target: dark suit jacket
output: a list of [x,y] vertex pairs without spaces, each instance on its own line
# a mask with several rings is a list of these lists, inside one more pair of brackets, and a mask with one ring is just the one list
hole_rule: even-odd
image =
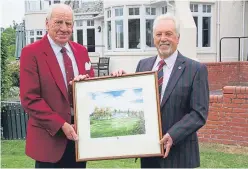
[[[65,121],[71,124],[70,106],[68,98],[67,91],[59,64],[53,51],[46,35],[40,40],[23,48],[20,59],[20,95],[21,103],[25,111],[29,115],[29,119],[27,125],[26,152],[27,155],[36,160],[44,162],[57,162],[62,156],[66,147],[67,139],[64,135],[58,135],[57,133],[64,123]],[[85,64],[90,62],[86,48],[81,45],[74,42],[68,42],[74,54],[78,69],[79,74],[88,74],[91,76],[95,75],[92,69],[85,71]]]
[[[161,110],[162,126],[162,132],[164,136],[168,132],[173,140],[173,145],[170,151],[169,155],[166,159],[160,158],[160,166],[164,168],[169,167],[181,168],[188,167],[197,167],[200,165],[200,161],[198,139],[196,131],[203,126],[206,122],[208,114],[209,100],[208,71],[205,65],[185,57],[178,53],[176,61],[169,80],[160,106]],[[141,60],[138,64],[136,71],[137,72],[151,71],[156,60],[156,56]]]

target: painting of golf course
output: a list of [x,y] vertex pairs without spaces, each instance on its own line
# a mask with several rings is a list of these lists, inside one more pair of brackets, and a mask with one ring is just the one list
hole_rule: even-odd
[[134,135],[138,135],[145,134],[145,125],[143,105],[144,103],[143,101],[142,88],[130,88],[132,89],[117,90],[113,91],[95,92],[90,92],[89,96],[93,104],[90,113],[90,137],[92,138],[113,137]]

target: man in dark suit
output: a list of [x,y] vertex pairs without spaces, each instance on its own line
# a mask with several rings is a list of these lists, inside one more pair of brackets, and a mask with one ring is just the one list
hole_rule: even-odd
[[[208,114],[209,98],[208,73],[207,69],[205,65],[184,56],[177,50],[177,48],[179,41],[179,24],[174,16],[168,14],[157,17],[154,22],[153,31],[154,43],[158,51],[158,55],[153,57],[147,58],[139,61],[136,72],[152,71],[150,70],[158,71],[159,92],[161,97],[160,110],[161,108],[162,128],[163,137],[161,140],[161,144],[163,144],[165,149],[164,157],[153,157],[141,158],[141,168],[194,168],[200,166],[200,160],[197,130],[203,126],[206,122]],[[118,76],[125,72],[121,70],[113,73],[114,76]]]
[[48,33],[40,40],[23,48],[20,60],[20,93],[21,103],[25,111],[29,114],[29,119],[27,125],[26,154],[35,160],[35,168],[86,168],[86,162],[76,162],[75,153],[75,142],[78,138],[73,125],[74,114],[72,96],[72,87],[71,82],[73,79],[77,81],[94,76],[87,50],[85,47],[70,40],[73,28],[73,12],[71,8],[64,4],[57,4],[52,6],[48,12],[46,20],[46,26]]

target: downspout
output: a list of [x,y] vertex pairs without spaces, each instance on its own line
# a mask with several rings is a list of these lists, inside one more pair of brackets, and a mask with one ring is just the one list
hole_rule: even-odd
[[[247,2],[243,1],[243,26],[242,29],[243,27],[242,33],[243,38],[245,35],[245,7],[246,3]],[[244,61],[244,39],[242,39],[242,44],[241,51],[242,49],[241,61]]]
[[220,1],[217,1],[217,30],[216,28],[217,32],[217,42],[216,47],[217,45],[216,50],[217,48],[216,62],[220,61],[220,51],[219,47],[220,37]]

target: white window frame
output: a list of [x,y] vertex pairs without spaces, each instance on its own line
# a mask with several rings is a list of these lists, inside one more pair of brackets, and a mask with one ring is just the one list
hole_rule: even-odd
[[[105,43],[106,44],[105,46],[105,50],[110,52],[114,50],[114,43],[113,45],[114,41],[114,30],[113,32],[114,27],[113,23],[114,21],[112,20],[113,16],[113,9],[111,8],[107,8],[104,13],[105,13],[106,18],[104,22],[105,22],[105,27],[106,29],[104,30],[105,36],[106,34]],[[112,22],[111,23],[111,31],[110,40],[111,44],[110,45],[110,49],[108,49],[108,25],[108,21]]]
[[87,21],[87,27],[94,27],[94,20],[90,19],[88,20]]
[[[166,6],[162,6],[161,9],[161,14],[165,14],[169,11],[168,10],[167,5]],[[163,13],[163,8],[165,12]]]
[[[125,7],[123,6],[119,7],[114,7],[113,6],[112,11],[113,16],[112,14],[111,26],[112,40],[112,47],[113,51],[125,51],[126,49],[125,40],[126,42],[126,37],[125,22],[125,14],[126,16]],[[121,19],[123,22],[123,48],[117,48],[116,45],[116,21],[120,21]],[[120,9],[122,8],[123,10],[123,15],[121,16],[116,16],[115,13],[115,9]]]
[[[157,8],[155,7],[146,6],[145,9],[145,15],[148,16],[156,16],[158,12]],[[149,12],[151,13],[147,14],[146,12],[147,8],[151,10]],[[152,14],[152,9],[155,9],[155,15]]]
[[[213,4],[205,3],[190,3],[190,5],[196,5],[194,4],[198,5],[198,12],[194,12],[193,10],[192,15],[193,17],[197,17],[198,19],[198,31],[197,29],[198,33],[198,44],[197,49],[200,50],[210,50],[214,47],[213,40],[213,28],[214,30],[213,24],[214,26],[213,21]],[[203,29],[202,25],[203,21],[203,17],[210,17],[210,45],[211,46],[207,47],[202,46],[202,37]],[[209,13],[203,13],[203,5],[210,5],[211,7],[211,12]]]
[[[142,49],[142,30],[143,32],[142,25],[142,16],[144,16],[144,11],[145,13],[144,9],[143,11],[141,6],[129,6],[126,8],[127,16],[126,23],[125,28],[126,28],[125,32],[127,32],[127,34],[125,40],[126,50],[129,51],[141,51]],[[129,48],[129,41],[128,26],[129,26],[128,23],[129,19],[139,19],[140,21],[140,43],[141,47],[136,49],[133,49]],[[139,8],[139,15],[129,15],[129,9],[132,8]]]

